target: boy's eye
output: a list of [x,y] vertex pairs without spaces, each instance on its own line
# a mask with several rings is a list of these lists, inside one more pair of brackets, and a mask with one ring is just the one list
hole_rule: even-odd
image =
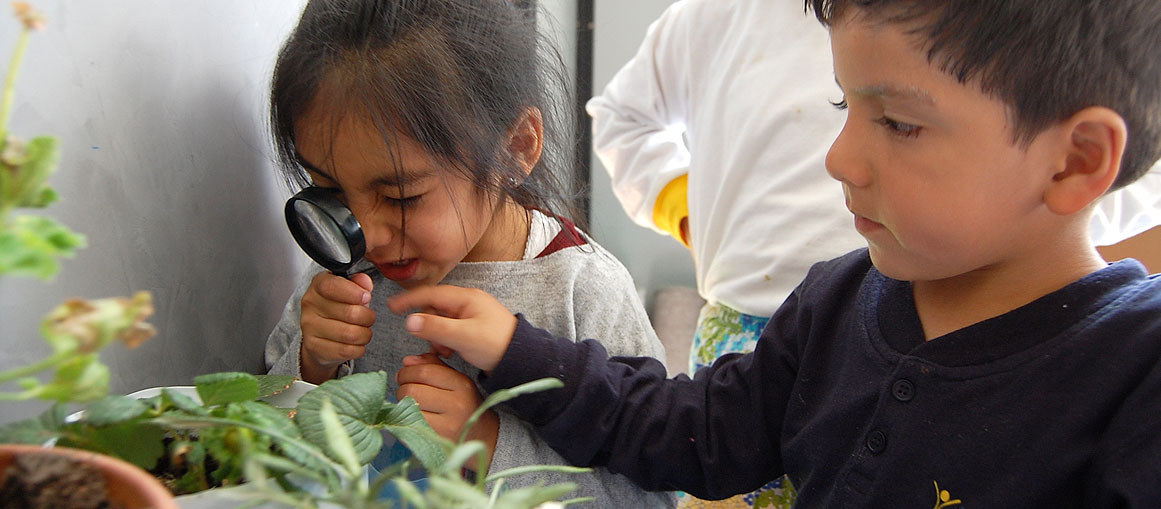
[[886,127],[892,134],[903,137],[913,137],[918,135],[922,127],[902,122],[897,121],[885,116],[877,120],[878,123]]

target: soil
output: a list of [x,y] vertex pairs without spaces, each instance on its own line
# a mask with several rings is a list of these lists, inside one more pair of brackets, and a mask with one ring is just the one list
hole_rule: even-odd
[[16,509],[68,508],[85,509],[115,509],[120,507],[108,500],[106,483],[102,472],[90,464],[54,454],[33,454],[17,454],[4,474],[3,482],[0,486],[0,507]]

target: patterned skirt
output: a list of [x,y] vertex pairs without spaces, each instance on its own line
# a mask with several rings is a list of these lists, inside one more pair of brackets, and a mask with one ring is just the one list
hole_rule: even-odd
[[[707,303],[701,309],[698,320],[698,326],[692,343],[690,355],[690,373],[709,365],[721,355],[734,352],[752,352],[769,318],[745,314],[721,304]],[[787,509],[792,506],[796,493],[789,481],[784,477],[772,481],[752,492],[717,501],[702,500],[684,493],[679,493],[678,509],[712,508],[717,509],[727,508],[750,509],[768,508]]]

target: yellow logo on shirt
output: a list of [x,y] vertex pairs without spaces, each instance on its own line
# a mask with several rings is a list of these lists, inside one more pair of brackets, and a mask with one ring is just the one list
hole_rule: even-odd
[[933,481],[935,488],[937,501],[933,509],[941,509],[949,506],[962,504],[962,501],[958,499],[950,499],[950,493],[946,490],[940,490],[937,482]]

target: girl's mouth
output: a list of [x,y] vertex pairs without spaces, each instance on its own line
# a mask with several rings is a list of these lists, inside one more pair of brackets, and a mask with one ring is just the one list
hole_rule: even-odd
[[388,279],[398,282],[409,280],[414,276],[418,267],[419,259],[413,258],[390,263],[375,264],[379,271]]

